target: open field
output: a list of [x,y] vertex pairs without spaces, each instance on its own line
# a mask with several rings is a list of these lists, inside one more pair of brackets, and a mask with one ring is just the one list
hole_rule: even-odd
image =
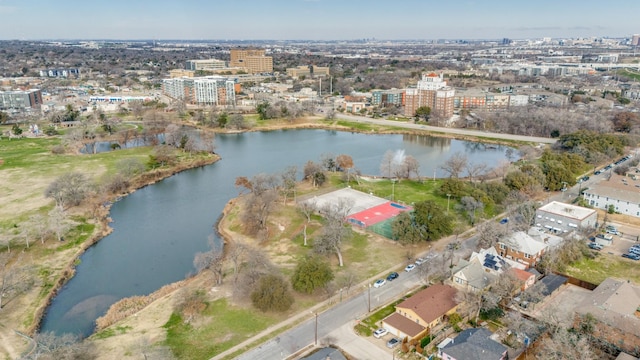
[[587,281],[598,285],[608,277],[624,279],[628,279],[637,284],[640,284],[640,262],[624,258],[620,256],[603,253],[599,253],[594,259],[584,259],[567,267],[566,273],[579,279]]

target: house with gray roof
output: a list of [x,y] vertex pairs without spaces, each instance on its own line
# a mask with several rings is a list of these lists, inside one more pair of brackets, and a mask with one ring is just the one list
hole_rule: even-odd
[[615,174],[610,174],[609,180],[603,180],[594,185],[583,192],[583,198],[592,206],[599,209],[608,210],[610,206],[614,207],[615,211],[619,213],[636,217],[640,217],[640,180],[634,180],[632,177],[628,177]]
[[488,330],[484,328],[474,328],[462,331],[458,335],[439,350],[439,356],[444,360],[502,360],[507,358],[507,347],[492,339],[492,333]]
[[574,326],[579,327],[583,318],[589,317],[595,320],[592,335],[601,341],[606,342],[623,351],[635,356],[640,356],[640,287],[626,280],[607,278],[591,292],[575,310],[576,315]]

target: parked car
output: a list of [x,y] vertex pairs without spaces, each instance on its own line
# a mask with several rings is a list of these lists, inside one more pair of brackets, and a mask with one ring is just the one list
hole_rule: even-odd
[[588,181],[590,178],[589,176],[584,176],[581,180],[584,182]]
[[616,227],[612,225],[607,225],[605,228],[606,233],[615,235],[619,235],[619,233]]
[[415,262],[416,265],[420,265],[426,262],[427,260],[423,258],[417,258]]
[[384,328],[380,328],[376,330],[375,330],[373,334],[374,337],[376,338],[380,338],[384,336],[388,333],[388,330]]
[[391,273],[387,276],[387,280],[390,281],[392,281],[398,278],[399,276],[400,275],[396,272],[393,272]]
[[416,265],[414,264],[410,264],[406,266],[404,270],[405,272],[409,272],[413,270],[414,268],[415,270]]
[[637,254],[635,255],[640,255],[640,245],[635,245],[631,247],[630,247],[628,251],[628,253]]
[[640,260],[640,255],[632,253],[625,253],[627,254],[622,254],[623,257],[628,258],[634,260]]
[[599,170],[595,171],[594,175],[600,175],[602,172],[602,170]]
[[604,239],[610,241],[613,239],[613,236],[609,234],[600,234],[596,235],[596,238]]
[[393,348],[397,346],[400,342],[400,340],[396,338],[393,338],[389,340],[386,345],[389,348]]
[[380,279],[376,281],[373,286],[375,287],[373,288],[378,288],[386,284],[386,280],[384,279]]
[[508,223],[509,219],[510,218],[504,218],[500,220],[500,224],[504,224]]
[[600,244],[593,242],[588,244],[589,248],[590,248],[594,250],[602,250],[603,248],[604,247]]

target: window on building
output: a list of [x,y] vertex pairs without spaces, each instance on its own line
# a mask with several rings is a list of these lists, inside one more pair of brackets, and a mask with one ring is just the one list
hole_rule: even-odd
[[525,253],[525,257],[526,259],[530,259],[531,257],[531,255],[527,253]]
[[501,243],[500,245],[500,249],[505,250],[506,249],[506,245]]

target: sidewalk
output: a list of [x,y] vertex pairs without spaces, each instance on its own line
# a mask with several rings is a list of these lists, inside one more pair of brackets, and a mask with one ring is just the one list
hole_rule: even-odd
[[[319,303],[310,308],[302,310],[297,314],[279,323],[269,327],[256,335],[211,358],[210,360],[220,360],[238,351],[243,349],[247,351],[257,347],[269,341],[277,333],[283,332],[292,326],[299,324],[307,320],[312,318],[314,313],[320,314],[329,309],[336,304],[335,295],[330,298]],[[355,291],[359,289],[365,289],[376,280],[387,275],[392,269],[387,269],[356,285],[352,286],[353,291],[350,291],[348,295],[341,300],[344,301],[363,294],[365,290]],[[451,235],[432,243],[430,248],[426,252],[416,255],[416,257],[426,256],[429,253],[436,251],[442,251],[445,247],[457,237],[455,235]],[[475,229],[471,228],[458,236],[459,241],[464,241],[468,239],[464,237]],[[288,357],[292,359],[295,354]],[[371,309],[373,313],[376,309]]]

